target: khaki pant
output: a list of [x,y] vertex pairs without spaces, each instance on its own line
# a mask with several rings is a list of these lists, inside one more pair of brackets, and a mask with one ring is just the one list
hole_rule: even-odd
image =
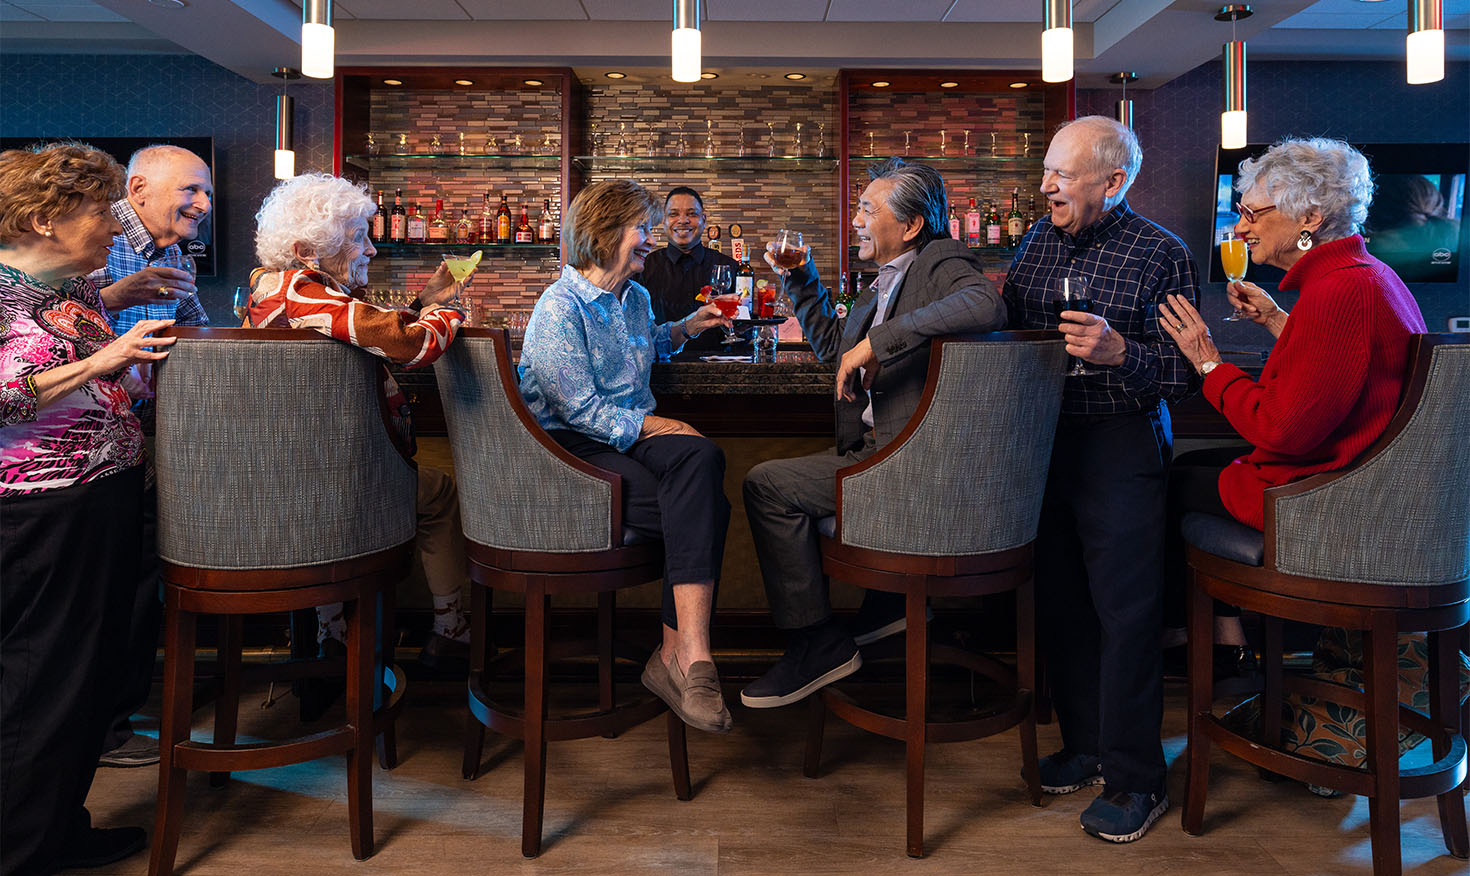
[[456,484],[452,476],[438,469],[420,465],[418,473],[416,542],[429,590],[436,596],[449,596],[459,592],[469,577],[465,543],[462,531]]

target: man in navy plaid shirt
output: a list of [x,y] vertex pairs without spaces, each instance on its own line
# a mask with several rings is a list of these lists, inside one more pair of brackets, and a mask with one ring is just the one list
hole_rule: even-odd
[[[125,196],[110,206],[124,233],[114,236],[106,265],[87,278],[99,289],[114,332],[120,335],[142,319],[174,319],[177,325],[209,325],[207,316],[198,298],[193,263],[181,250],[179,241],[196,237],[199,224],[211,210],[212,182],[208,166],[196,154],[176,146],[154,145],[135,152],[128,164]],[[125,683],[119,690],[114,717],[99,765],[115,767],[133,767],[157,763],[159,756],[157,739],[133,733],[130,716],[145,703],[149,695],[160,619],[151,472],[145,516],[144,562],[132,610],[127,654],[121,656],[128,668]],[[140,402],[140,417],[151,419],[150,401]]]
[[[1058,795],[1103,782],[1105,790],[1081,815],[1083,829],[1114,843],[1136,840],[1168,807],[1161,729],[1163,703],[1161,645],[1166,484],[1172,445],[1167,403],[1181,401],[1199,390],[1196,373],[1159,325],[1158,303],[1171,293],[1197,302],[1198,270],[1180,238],[1132,212],[1123,197],[1142,165],[1142,152],[1132,131],[1110,118],[1089,115],[1059,128],[1045,156],[1042,190],[1051,210],[1026,233],[1003,289],[1013,328],[1061,330],[1069,353],[1085,362],[1094,375],[1067,378],[1036,546],[1036,576],[1044,654],[1063,739],[1063,750],[1041,760],[1042,789]],[[1052,309],[1056,281],[1065,277],[1084,277],[1091,294],[1091,312]]]
[[112,212],[122,225],[124,234],[115,235],[106,266],[89,275],[107,307],[112,330],[120,335],[143,319],[174,319],[177,325],[209,325],[207,315],[197,295],[193,262],[182,252],[179,242],[197,236],[200,223],[212,209],[212,182],[208,166],[194,153],[176,146],[157,145],[138,150],[128,162],[126,196],[112,204]]

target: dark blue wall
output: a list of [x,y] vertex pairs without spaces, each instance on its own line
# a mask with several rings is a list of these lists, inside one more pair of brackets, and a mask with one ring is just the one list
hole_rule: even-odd
[[[1447,64],[1446,79],[1433,85],[1407,86],[1402,62],[1305,62],[1251,61],[1248,72],[1249,141],[1266,143],[1288,135],[1337,137],[1352,142],[1470,142],[1470,64]],[[1213,177],[1222,105],[1221,64],[1217,61],[1206,64],[1155,90],[1133,92],[1136,131],[1144,150],[1144,167],[1128,198],[1138,212],[1179,234],[1202,262],[1209,244],[1213,214]],[[1264,349],[1270,338],[1252,324],[1216,323],[1227,309],[1222,284],[1207,284],[1203,291],[1213,333],[1225,345]],[[1442,285],[1413,287],[1430,330],[1444,331],[1448,316],[1470,314],[1470,290]],[[1113,115],[1119,89],[1078,91],[1078,114]]]
[[[216,221],[221,257],[216,277],[200,279],[201,296],[215,324],[232,324],[230,295],[234,286],[244,284],[254,263],[253,216],[273,184],[276,85],[258,85],[196,56],[122,55],[3,55],[0,60],[0,133],[6,136],[67,137],[131,137],[206,136],[214,138],[215,157]],[[295,80],[288,91],[295,99],[297,170],[331,170],[332,86]]]

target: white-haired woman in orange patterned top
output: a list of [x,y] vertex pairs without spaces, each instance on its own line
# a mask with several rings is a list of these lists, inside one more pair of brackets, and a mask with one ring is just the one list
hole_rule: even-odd
[[[307,328],[364,349],[385,360],[411,368],[430,366],[445,350],[466,318],[454,301],[458,289],[442,263],[419,296],[420,308],[415,315],[379,306],[364,299],[368,264],[376,252],[367,232],[375,207],[365,188],[329,174],[309,173],[281,182],[266,198],[257,214],[256,251],[261,266],[252,273],[247,325],[262,328]],[[454,478],[439,470],[420,464],[418,495],[418,546],[435,609],[434,627],[419,661],[445,672],[462,672],[467,665],[469,625],[461,604],[461,592],[468,575]],[[340,605],[319,607],[318,639],[326,653],[340,648],[346,632]],[[412,428],[406,403],[386,367],[382,368],[383,388],[390,410],[402,414],[397,425],[412,447]]]

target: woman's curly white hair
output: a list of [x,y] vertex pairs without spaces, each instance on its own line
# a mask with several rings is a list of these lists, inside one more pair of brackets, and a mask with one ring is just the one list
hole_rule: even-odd
[[1356,234],[1366,218],[1375,188],[1368,162],[1362,153],[1343,141],[1324,138],[1284,139],[1271,146],[1260,158],[1240,162],[1236,190],[1244,194],[1258,187],[1283,214],[1299,221],[1312,209],[1321,213],[1323,222],[1314,235],[1320,243]]
[[287,270],[300,264],[293,251],[293,244],[302,243],[311,249],[318,259],[333,257],[344,248],[355,221],[370,218],[376,209],[367,189],[348,180],[325,173],[306,173],[281,182],[268,194],[256,215],[256,253],[261,266],[271,270]]

